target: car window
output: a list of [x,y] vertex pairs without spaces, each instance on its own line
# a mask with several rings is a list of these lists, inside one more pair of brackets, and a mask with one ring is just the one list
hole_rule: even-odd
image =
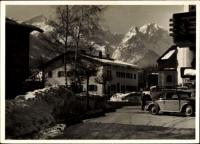
[[172,99],[172,95],[174,94],[170,93],[166,93],[166,99]]
[[178,96],[175,92],[172,96],[173,101],[174,100],[178,100]]
[[191,96],[191,94],[189,93],[182,93],[180,94],[179,94],[181,99],[190,98]]

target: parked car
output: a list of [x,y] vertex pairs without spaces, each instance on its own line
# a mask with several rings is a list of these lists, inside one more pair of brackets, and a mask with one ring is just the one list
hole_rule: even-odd
[[151,112],[151,114],[155,115],[159,113],[160,112],[176,112],[183,113],[187,116],[192,116],[195,112],[195,98],[193,97],[192,96],[191,92],[178,90],[177,91],[171,90],[173,91],[167,90],[169,91],[163,91],[159,93],[159,97],[157,100],[153,100],[152,102],[145,106],[145,109]]

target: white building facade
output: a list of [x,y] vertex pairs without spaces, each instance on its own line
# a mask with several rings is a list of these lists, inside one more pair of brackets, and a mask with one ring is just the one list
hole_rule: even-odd
[[[97,73],[89,78],[89,94],[102,96],[106,94],[107,95],[112,95],[116,93],[124,93],[134,91],[138,91],[139,89],[138,80],[139,82],[139,76],[138,76],[141,71],[136,65],[134,65],[127,63],[111,59],[105,58],[101,58],[85,55],[85,56],[81,58],[85,59],[88,63],[94,63],[98,65],[98,69]],[[48,65],[45,69],[45,75],[46,79],[45,84],[46,86],[51,85],[65,85],[65,83],[64,64],[62,62],[62,58],[54,61],[49,64]],[[86,80],[82,80],[82,90],[83,92],[87,90]],[[67,76],[67,81],[69,86],[71,83],[71,76]],[[70,65],[67,64],[67,71],[70,71]],[[108,78],[103,82],[102,80],[105,75]]]

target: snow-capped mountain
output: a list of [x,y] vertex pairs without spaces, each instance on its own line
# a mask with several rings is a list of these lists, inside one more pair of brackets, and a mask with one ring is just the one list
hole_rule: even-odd
[[156,24],[152,23],[139,27],[131,27],[128,32],[127,32],[119,45],[113,53],[112,58],[120,60],[134,64],[138,64],[138,66],[143,67],[149,66],[152,65],[156,65],[156,61],[159,56],[167,49],[172,45],[172,40],[167,31],[165,30],[161,27]]
[[[36,26],[40,28],[44,31],[44,33],[52,32],[54,28],[50,25],[49,24],[50,21],[44,16],[43,15],[39,15],[39,16],[34,17],[26,21],[26,23],[28,23],[32,25]],[[36,33],[38,32],[33,32]]]

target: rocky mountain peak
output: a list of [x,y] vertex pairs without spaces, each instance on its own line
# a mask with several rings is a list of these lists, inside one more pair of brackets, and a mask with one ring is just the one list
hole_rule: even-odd
[[46,22],[47,24],[48,20],[44,15],[39,15],[37,16],[36,16],[26,21],[28,23],[32,24],[37,23]]
[[[36,16],[26,21],[26,23],[29,23],[30,24],[38,27],[44,31],[45,34],[46,32],[46,34],[53,31],[54,28],[49,24],[50,22],[50,20],[43,15],[39,15],[37,16]],[[34,31],[30,34],[38,36],[39,35],[41,34],[36,31]]]
[[165,30],[163,29],[158,25],[154,23],[149,23],[149,24],[142,26],[139,28],[139,31],[144,34],[152,34],[159,30]]
[[[172,40],[167,31],[165,30],[160,26],[154,23],[150,23],[140,27],[136,27],[132,26],[126,34],[119,45],[113,53],[112,58],[120,60],[134,64],[138,63],[143,59],[153,58],[155,60],[151,60],[153,66],[154,64],[155,66],[157,58],[167,49],[172,45]],[[149,60],[143,60],[145,62]],[[142,68],[143,67],[141,63],[140,63]]]

